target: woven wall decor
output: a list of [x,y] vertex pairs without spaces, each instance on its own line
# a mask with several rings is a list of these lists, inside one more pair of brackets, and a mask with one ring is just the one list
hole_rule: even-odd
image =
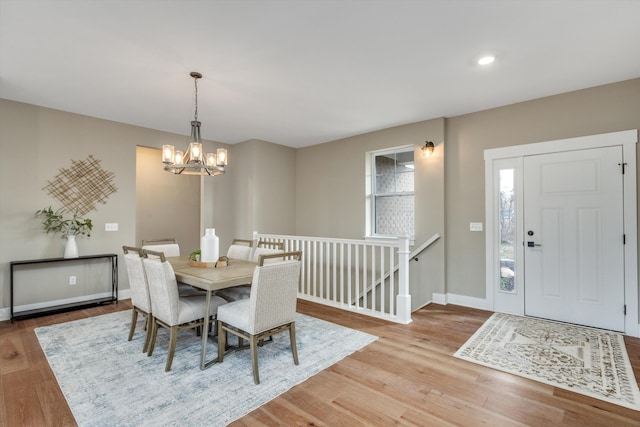
[[53,181],[49,181],[43,190],[47,190],[48,194],[60,201],[65,209],[71,212],[77,212],[81,217],[93,210],[97,210],[96,206],[98,203],[105,204],[109,196],[118,190],[113,183],[115,173],[100,168],[100,161],[89,154],[86,160],[71,160],[71,167],[61,169]]

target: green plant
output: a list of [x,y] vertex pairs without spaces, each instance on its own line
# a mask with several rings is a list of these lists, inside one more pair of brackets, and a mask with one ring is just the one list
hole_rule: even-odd
[[189,259],[194,261],[198,260],[198,259],[201,254],[201,251],[202,250],[198,249],[194,251],[189,255]]
[[64,236],[72,235],[77,236],[85,236],[90,237],[93,226],[91,219],[82,217],[77,214],[77,212],[73,213],[71,218],[64,218],[67,213],[63,208],[53,211],[52,207],[47,208],[36,211],[35,216],[44,219],[42,223],[43,227],[47,234],[51,233],[56,234],[60,234]]

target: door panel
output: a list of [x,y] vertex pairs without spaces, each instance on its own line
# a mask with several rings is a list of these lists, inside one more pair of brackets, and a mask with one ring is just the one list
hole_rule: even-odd
[[601,148],[524,157],[525,289],[525,314],[540,317],[619,331],[624,331],[624,268],[623,225],[623,193],[621,167],[622,148],[617,146]]

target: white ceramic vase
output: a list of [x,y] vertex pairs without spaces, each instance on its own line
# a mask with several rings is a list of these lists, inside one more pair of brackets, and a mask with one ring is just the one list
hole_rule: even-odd
[[204,235],[201,238],[201,257],[200,262],[217,262],[219,255],[219,238],[215,234],[215,228],[207,228]]
[[67,235],[66,237],[67,241],[65,246],[64,257],[65,258],[77,258],[79,257],[78,248],[75,235]]

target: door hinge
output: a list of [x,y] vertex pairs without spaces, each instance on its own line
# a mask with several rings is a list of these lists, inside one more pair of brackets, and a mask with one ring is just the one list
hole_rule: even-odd
[[625,168],[627,164],[628,163],[624,162],[622,163],[618,163],[618,165],[622,167],[622,174],[625,174]]
[[626,234],[623,234],[623,245],[627,244],[626,243]]
[[627,313],[627,308],[626,303],[623,307],[623,312],[625,316]]

